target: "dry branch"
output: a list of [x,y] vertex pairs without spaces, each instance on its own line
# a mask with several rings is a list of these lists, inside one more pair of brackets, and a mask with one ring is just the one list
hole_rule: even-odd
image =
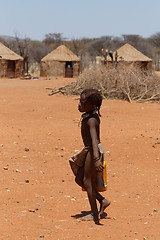
[[91,69],[86,69],[79,77],[76,81],[59,88],[52,89],[51,93],[49,95],[51,96],[58,93],[69,95],[79,95],[84,89],[89,88],[95,88],[101,91],[103,97],[107,99],[121,99],[126,100],[130,102],[138,102],[153,101],[160,102],[160,78],[152,75],[151,72],[144,72],[139,69],[134,67],[132,66],[122,66],[117,68],[111,67],[102,67]]

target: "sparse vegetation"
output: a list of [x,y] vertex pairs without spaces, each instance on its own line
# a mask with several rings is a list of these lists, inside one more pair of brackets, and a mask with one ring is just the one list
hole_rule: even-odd
[[42,58],[57,47],[62,44],[66,45],[73,52],[80,57],[81,61],[81,71],[88,67],[89,63],[94,63],[97,55],[102,56],[101,48],[106,49],[114,51],[126,43],[128,43],[147,56],[152,59],[153,70],[160,71],[160,33],[156,33],[148,38],[144,38],[139,35],[130,34],[119,37],[107,36],[103,36],[99,38],[94,38],[88,39],[90,38],[75,39],[69,40],[64,37],[62,33],[50,33],[46,34],[44,40],[40,41],[34,41],[28,38],[23,38],[18,37],[17,39],[17,35],[14,37],[6,37],[0,36],[0,41],[6,46],[20,55],[20,50],[17,46],[17,40],[21,45],[21,50],[23,44],[24,52],[23,54],[26,58],[26,49],[27,51],[27,59],[29,67],[36,62],[39,64],[41,59]]
[[[131,102],[160,101],[160,78],[148,71],[141,71],[131,65],[129,66],[123,66],[116,68],[107,66],[98,67],[94,64],[96,60],[96,56],[102,56],[102,48],[114,51],[121,46],[126,43],[130,44],[153,60],[152,62],[153,70],[160,70],[160,33],[156,33],[149,38],[145,39],[138,35],[124,35],[121,37],[104,36],[100,38],[92,39],[87,39],[85,38],[77,40],[75,39],[70,41],[64,38],[61,33],[51,33],[45,35],[45,39],[42,41],[33,41],[30,39],[20,39],[16,34],[15,38],[5,38],[0,37],[0,41],[4,43],[8,47],[19,54],[24,57],[25,69],[27,73],[30,66],[35,66],[37,71],[37,65],[44,56],[60,45],[63,44],[70,48],[74,53],[80,57],[81,61],[81,73],[77,81],[67,86],[65,86],[60,89],[54,89],[50,95],[59,92],[67,94],[79,94],[82,90],[82,89],[91,87],[98,88],[102,93],[104,98],[111,99],[122,99]],[[32,74],[34,71],[33,67],[32,68]],[[91,64],[92,68],[89,68]]]
[[77,81],[70,84],[59,89],[53,89],[51,95],[55,93],[60,92],[64,94],[70,94],[79,95],[82,90],[86,88],[95,88],[99,89],[102,93],[103,97],[109,99],[119,99],[126,100],[130,102],[134,102],[159,101],[160,99],[160,77],[153,76],[151,72],[144,72],[132,65],[129,66],[122,66],[117,68],[111,67],[101,67],[97,68],[87,69],[80,75]]

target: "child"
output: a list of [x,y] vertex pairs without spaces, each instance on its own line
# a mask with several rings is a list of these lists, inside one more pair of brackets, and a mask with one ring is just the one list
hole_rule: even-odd
[[[84,163],[81,167],[80,163],[76,173],[76,177],[75,182],[88,192],[87,193],[93,217],[92,218],[96,224],[99,224],[100,216],[104,213],[105,208],[109,206],[111,202],[103,197],[96,189],[94,183],[95,175],[99,172],[103,172],[103,163],[100,159],[100,154],[98,146],[100,142],[100,118],[99,120],[100,114],[100,109],[102,102],[102,97],[99,91],[95,89],[85,89],[80,95],[80,101],[78,107],[78,111],[83,112],[82,116],[81,129],[81,133],[84,144],[86,149],[88,149],[88,153]],[[100,204],[100,211],[98,212],[96,199]]]

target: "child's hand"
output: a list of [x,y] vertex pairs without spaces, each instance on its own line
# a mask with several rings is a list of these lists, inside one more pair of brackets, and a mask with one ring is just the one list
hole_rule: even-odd
[[103,166],[102,162],[100,160],[96,160],[94,163],[96,170],[97,171],[102,172],[104,167]]

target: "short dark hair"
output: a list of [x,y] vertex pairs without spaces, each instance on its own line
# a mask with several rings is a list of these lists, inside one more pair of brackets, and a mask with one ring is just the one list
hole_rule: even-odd
[[86,98],[86,102],[89,102],[97,107],[98,112],[99,116],[101,116],[100,114],[100,110],[99,112],[102,102],[102,97],[101,92],[96,89],[86,89],[81,92],[81,95],[84,94],[85,94]]

